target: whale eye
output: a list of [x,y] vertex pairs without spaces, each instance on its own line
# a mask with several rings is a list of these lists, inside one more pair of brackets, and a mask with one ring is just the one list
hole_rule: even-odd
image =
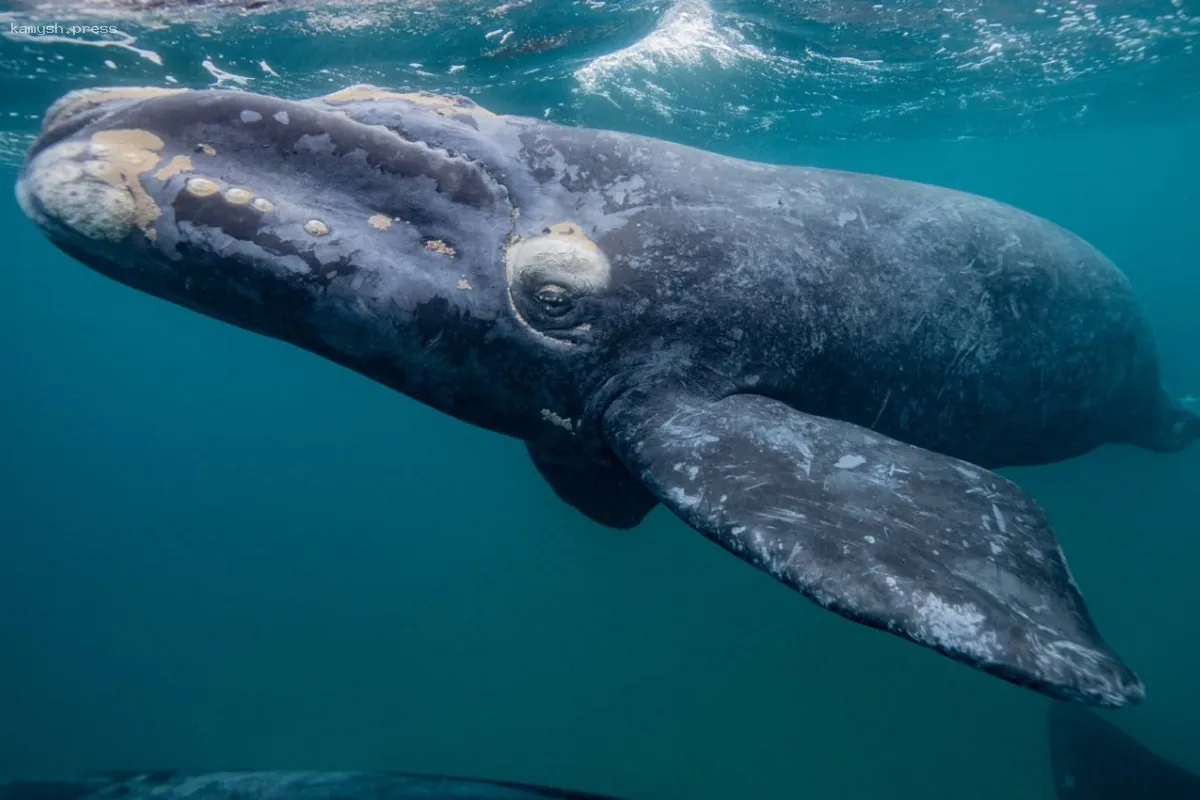
[[534,296],[541,305],[545,313],[552,316],[562,316],[571,310],[573,302],[569,291],[561,285],[553,284],[545,284],[534,291]]

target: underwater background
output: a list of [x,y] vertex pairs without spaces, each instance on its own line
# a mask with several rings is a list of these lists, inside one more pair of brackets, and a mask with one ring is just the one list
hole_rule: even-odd
[[[465,425],[312,355],[194,314],[102,278],[58,253],[20,213],[10,188],[45,107],[68,89],[99,85],[224,86],[300,98],[356,83],[466,94],[491,110],[642,133],[747,158],[886,174],[966,190],[1005,201],[1064,225],[1108,254],[1133,280],[1158,336],[1166,385],[1178,395],[1200,394],[1200,6],[1194,1],[891,3],[783,0],[728,2],[518,2],[325,3],[139,16],[0,2],[0,186],[0,335],[0,775],[149,767],[413,770],[526,781],[639,798],[1052,798],[1043,698],[824,611],[698,536],[660,507],[635,531],[604,530],[556,499],[517,443]],[[1142,706],[1104,715],[1167,757],[1200,771],[1200,507],[1200,446],[1172,456],[1113,446],[1059,465],[1004,471],[1045,506],[1102,633],[1147,684]],[[117,24],[115,34],[14,33],[13,24]]]

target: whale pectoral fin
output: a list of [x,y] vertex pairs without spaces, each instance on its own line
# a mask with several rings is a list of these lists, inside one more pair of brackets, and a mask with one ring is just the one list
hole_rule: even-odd
[[616,529],[629,529],[637,526],[659,502],[615,457],[605,461],[593,459],[575,449],[559,448],[539,443],[527,442],[526,447],[537,470],[559,498],[599,524]]
[[896,441],[849,423],[805,414],[761,395],[736,395],[714,402],[676,394],[631,392],[617,399],[604,416],[605,437],[618,456],[670,510],[717,544],[830,610],[859,623],[890,632],[1009,681],[1054,697],[1113,708],[1141,700],[1142,684],[1103,641],[1070,574],[1044,513],[1010,481],[970,464]]

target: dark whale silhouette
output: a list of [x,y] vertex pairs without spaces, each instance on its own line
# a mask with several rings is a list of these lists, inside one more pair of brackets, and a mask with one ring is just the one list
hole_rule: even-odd
[[1200,800],[1200,776],[1193,774],[1157,755],[1139,742],[1096,714],[1081,707],[1054,702],[1049,709],[1047,726],[1056,794],[1059,800]]

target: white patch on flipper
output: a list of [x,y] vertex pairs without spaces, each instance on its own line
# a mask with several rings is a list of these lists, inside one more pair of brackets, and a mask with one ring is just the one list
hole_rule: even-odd
[[854,454],[844,455],[834,464],[835,468],[851,470],[863,464],[866,460],[863,456]]
[[[699,467],[695,465],[690,465],[680,462],[673,466],[674,471],[687,474],[688,478],[693,481],[695,480],[699,472]],[[722,502],[724,502],[725,496],[722,496]]]
[[1100,694],[1108,701],[1118,705],[1128,702],[1129,692],[1120,683],[1118,678],[1111,675],[1112,659],[1106,653],[1066,640],[1060,640],[1035,648],[1037,664],[1042,671],[1049,674],[1076,673],[1083,671],[1093,681],[1092,691]]
[[995,659],[999,651],[999,645],[995,632],[982,630],[987,617],[972,603],[953,604],[933,594],[918,594],[913,595],[918,618],[917,636],[948,651],[965,654],[984,661]]
[[682,509],[689,509],[698,504],[702,496],[701,492],[690,496],[683,488],[673,486],[668,489],[666,493],[670,500]]

